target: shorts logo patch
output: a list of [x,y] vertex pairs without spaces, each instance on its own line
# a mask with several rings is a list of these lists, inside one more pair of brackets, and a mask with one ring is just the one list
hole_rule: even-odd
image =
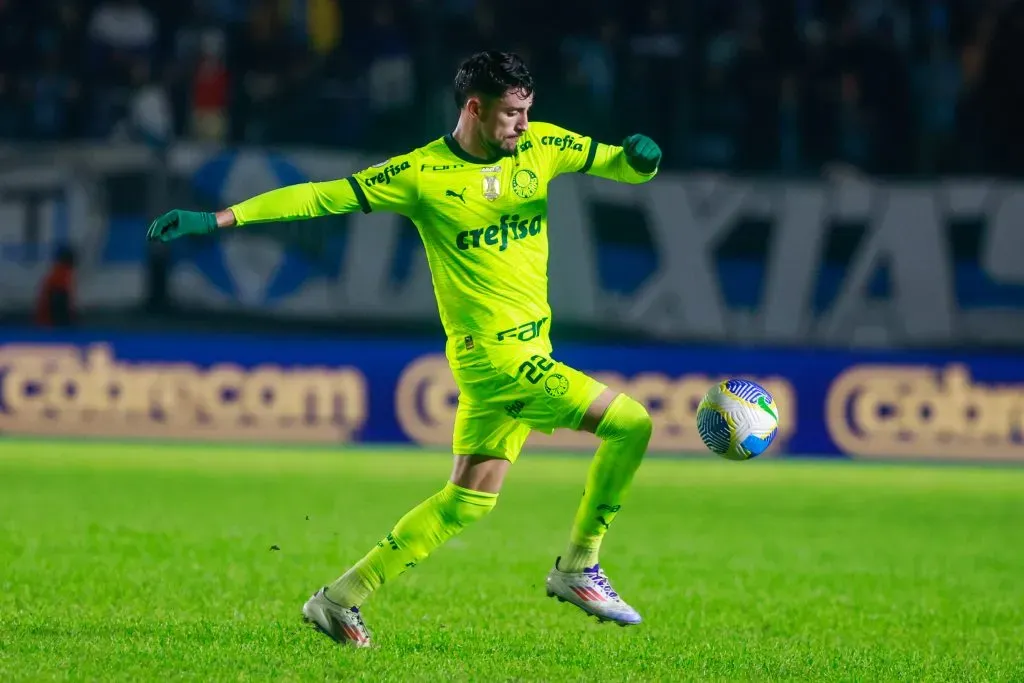
[[560,397],[565,395],[569,388],[569,382],[567,378],[560,374],[556,373],[548,376],[544,383],[545,390],[551,397]]
[[517,400],[508,405],[505,406],[505,410],[506,414],[513,418],[518,418],[520,414],[525,407],[525,402]]

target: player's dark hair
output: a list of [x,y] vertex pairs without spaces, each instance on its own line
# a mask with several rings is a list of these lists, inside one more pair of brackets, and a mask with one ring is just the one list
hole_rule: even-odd
[[495,51],[487,51],[474,54],[463,61],[460,65],[454,81],[454,94],[456,106],[461,110],[470,96],[479,96],[495,99],[501,97],[510,90],[525,98],[534,92],[534,81],[524,61],[515,53]]

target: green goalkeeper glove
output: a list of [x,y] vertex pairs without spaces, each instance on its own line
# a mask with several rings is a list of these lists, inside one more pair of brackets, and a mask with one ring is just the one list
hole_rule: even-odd
[[152,222],[148,228],[147,235],[147,240],[166,242],[187,235],[204,235],[214,232],[217,228],[217,220],[214,213],[173,210],[164,214]]
[[662,157],[662,152],[658,145],[650,138],[641,134],[634,134],[625,138],[622,144],[629,165],[639,173],[647,175],[657,170]]

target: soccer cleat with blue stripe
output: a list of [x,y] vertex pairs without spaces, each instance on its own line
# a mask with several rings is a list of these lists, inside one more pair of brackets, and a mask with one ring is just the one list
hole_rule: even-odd
[[563,572],[558,567],[560,556],[546,578],[547,596],[556,598],[561,602],[568,602],[578,607],[587,614],[595,617],[601,622],[609,621],[624,626],[639,624],[642,620],[638,612],[620,598],[601,569],[598,563],[579,572]]
[[326,588],[322,588],[307,600],[302,610],[305,621],[311,624],[319,631],[340,644],[356,647],[371,647],[370,634],[363,621],[357,606],[346,608],[330,600],[326,595]]

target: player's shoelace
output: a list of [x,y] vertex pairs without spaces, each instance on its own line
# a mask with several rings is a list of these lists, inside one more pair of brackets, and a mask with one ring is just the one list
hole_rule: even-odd
[[605,591],[606,594],[613,599],[617,600],[620,598],[612,587],[608,579],[599,565],[595,565],[594,567],[585,569],[584,572],[589,575],[594,582]]

